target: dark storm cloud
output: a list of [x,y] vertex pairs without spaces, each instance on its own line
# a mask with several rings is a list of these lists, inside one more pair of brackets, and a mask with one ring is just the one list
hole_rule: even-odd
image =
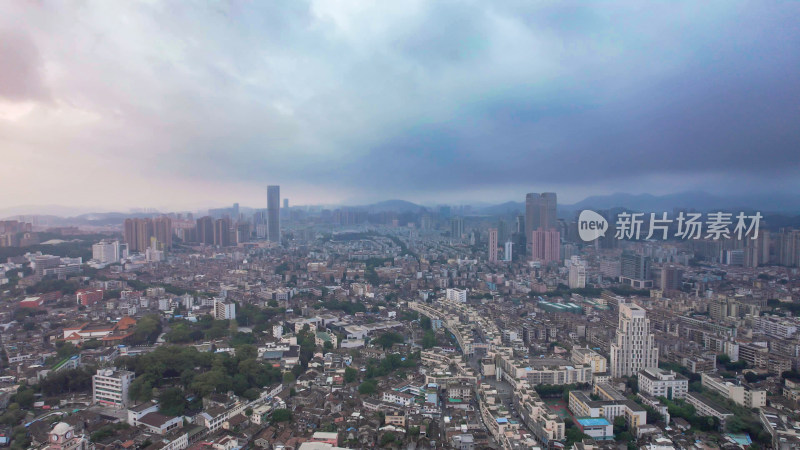
[[[28,178],[32,166],[45,178],[91,166],[120,168],[128,181],[149,188],[132,190],[108,177],[115,189],[91,192],[95,196],[141,195],[141,201],[173,191],[179,203],[188,195],[231,197],[246,189],[255,193],[266,183],[304,185],[307,201],[403,196],[412,199],[472,199],[478,191],[523,193],[531,189],[570,190],[580,197],[601,190],[651,191],[647,181],[658,182],[660,191],[739,189],[743,176],[755,187],[791,189],[799,186],[800,164],[800,3],[707,2],[648,4],[637,2],[379,2],[298,1],[294,2],[160,3],[87,2],[79,7],[10,3],[0,4],[0,31],[24,24],[28,34],[6,33],[0,41],[0,135],[13,157],[8,162],[20,179],[6,179],[8,189]],[[23,194],[48,198],[53,186]],[[61,192],[72,197],[88,195],[77,186]]]

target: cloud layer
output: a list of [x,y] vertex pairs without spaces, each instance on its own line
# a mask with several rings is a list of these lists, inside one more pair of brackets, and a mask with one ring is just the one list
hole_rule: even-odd
[[639,2],[358,2],[321,0],[281,2],[5,2],[0,5],[0,140],[6,171],[0,181],[4,204],[60,204],[123,209],[136,206],[187,208],[236,202],[258,206],[265,202],[265,185],[278,183],[294,204],[368,201],[396,197],[423,202],[521,199],[527,191],[555,190],[567,201],[598,193],[617,191],[664,193],[690,190],[797,190],[800,177],[800,3],[686,2],[643,5]]

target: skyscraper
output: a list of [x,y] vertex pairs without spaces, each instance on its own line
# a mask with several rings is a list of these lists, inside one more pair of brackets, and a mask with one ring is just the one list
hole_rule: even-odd
[[513,255],[513,245],[512,241],[508,240],[505,244],[504,251],[504,261],[508,262],[512,261]]
[[681,289],[682,283],[683,271],[678,267],[674,265],[666,265],[661,270],[660,287],[664,291],[675,291]]
[[451,219],[451,237],[455,239],[461,239],[464,233],[464,225],[463,218],[459,217],[455,217]]
[[230,219],[226,217],[222,219],[218,219],[214,222],[213,235],[213,244],[217,246],[227,246],[231,245],[231,223]]
[[125,242],[131,252],[142,252],[151,247],[151,243],[155,242],[157,244],[155,250],[169,250],[172,246],[172,237],[173,233],[171,220],[167,215],[153,219],[148,218],[140,219],[125,219],[123,233]]
[[619,310],[619,322],[616,337],[616,342],[610,345],[611,367],[611,374],[612,378],[635,375],[641,370],[649,369],[658,367],[658,349],[654,341],[654,336],[650,331],[650,324],[644,309],[636,304],[628,303],[618,304]]
[[558,261],[560,260],[560,235],[558,231],[554,229],[545,230],[539,229],[531,232],[530,245],[530,250],[531,260],[540,261],[545,264]]
[[[532,232],[538,230],[548,230],[556,228],[557,197],[555,193],[529,193],[526,195],[525,210],[525,234],[526,238],[530,237]],[[531,247],[529,242],[528,247]]]
[[621,256],[621,270],[620,281],[633,287],[641,289],[652,287],[652,279],[650,275],[651,263],[650,257],[631,252],[624,252]]
[[276,185],[271,185],[267,187],[267,239],[272,242],[280,242],[280,186]]
[[172,222],[170,218],[166,216],[162,216],[153,220],[153,234],[158,242],[158,246],[157,250],[167,250],[172,248]]
[[497,263],[498,259],[498,228],[490,228],[488,231],[488,259],[490,263]]
[[210,216],[204,216],[196,220],[196,228],[195,232],[196,240],[199,243],[209,245],[214,245],[214,219]]
[[506,242],[510,237],[509,228],[507,222],[504,220],[499,220],[497,228],[498,228],[498,242]]

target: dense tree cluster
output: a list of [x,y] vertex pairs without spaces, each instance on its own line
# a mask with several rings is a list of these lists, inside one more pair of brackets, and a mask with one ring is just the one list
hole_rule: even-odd
[[45,378],[40,381],[39,386],[43,395],[52,396],[76,392],[89,391],[92,387],[92,377],[95,372],[94,367],[83,366],[75,369],[63,370],[55,373],[51,373]]
[[196,322],[192,322],[185,320],[175,320],[170,323],[170,328],[164,337],[165,341],[175,344],[188,343],[204,340],[212,340],[227,337],[231,332],[231,323],[227,320],[215,320],[211,315],[204,315]]
[[152,315],[147,315],[138,320],[133,334],[129,339],[129,343],[132,345],[151,345],[155,343],[162,330],[161,320],[159,316],[154,314]]
[[391,347],[396,343],[403,343],[405,339],[403,335],[395,332],[388,332],[383,334],[374,340],[374,343],[381,346],[383,349],[387,349]]
[[[243,345],[236,348],[236,356],[225,353],[200,352],[191,347],[181,347],[169,346],[161,347],[150,353],[133,357],[122,357],[118,359],[118,366],[135,372],[136,377],[129,390],[130,398],[136,401],[145,401],[154,398],[154,390],[162,390],[162,395],[167,394],[168,403],[160,407],[179,410],[187,394],[191,393],[201,398],[213,392],[222,393],[230,391],[250,399],[256,398],[262,388],[281,381],[282,375],[281,370],[257,360],[257,349],[251,345]],[[184,394],[179,401],[175,391],[167,391],[166,388],[179,388]]]

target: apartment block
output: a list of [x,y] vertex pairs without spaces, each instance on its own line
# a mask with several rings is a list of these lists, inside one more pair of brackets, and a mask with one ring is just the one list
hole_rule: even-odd
[[640,391],[654,397],[665,397],[668,399],[677,399],[684,398],[688,392],[688,379],[685,377],[672,371],[668,371],[656,368],[642,370],[638,376],[638,386]]

